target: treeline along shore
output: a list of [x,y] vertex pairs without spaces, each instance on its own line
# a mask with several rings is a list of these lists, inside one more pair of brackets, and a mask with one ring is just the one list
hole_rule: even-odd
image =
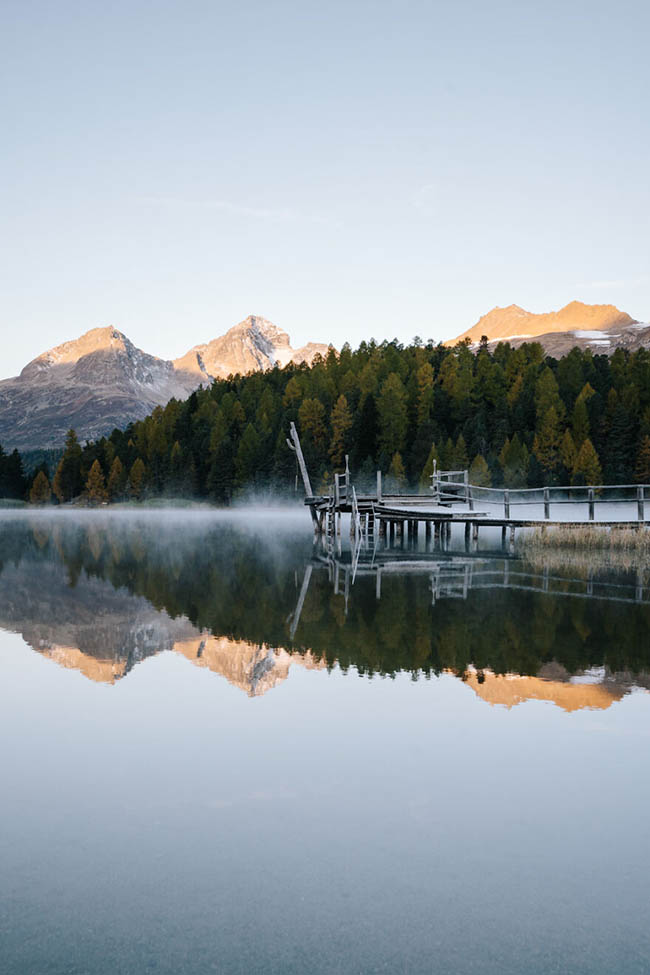
[[247,492],[286,492],[294,487],[296,459],[285,443],[290,421],[296,422],[315,491],[326,487],[334,472],[343,470],[347,454],[354,482],[363,488],[380,468],[394,487],[402,490],[426,488],[435,459],[439,469],[468,469],[472,484],[517,487],[561,484],[650,483],[650,350],[616,351],[609,357],[576,348],[558,360],[545,355],[541,344],[532,342],[515,349],[505,342],[491,349],[485,339],[476,352],[463,343],[452,349],[415,339],[411,344],[364,342],[354,351],[347,345],[308,365],[293,365],[216,381],[181,401],[174,399],[145,418],[83,447],[70,429],[61,459],[52,471],[45,461],[27,478],[17,454],[0,454],[0,494],[37,503],[68,502],[81,497],[91,503],[160,497],[196,498],[223,505]]

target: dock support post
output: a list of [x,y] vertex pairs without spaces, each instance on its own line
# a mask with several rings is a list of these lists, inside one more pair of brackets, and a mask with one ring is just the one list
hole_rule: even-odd
[[419,528],[419,523],[416,519],[413,523],[413,540],[416,544],[418,542]]
[[434,539],[435,547],[439,547],[441,540],[441,523],[439,520],[434,522]]
[[[287,439],[286,442],[289,447],[296,455],[303,482],[306,497],[311,498],[313,494],[308,473],[295,423],[291,421],[290,426],[290,434],[291,440]],[[318,531],[318,518],[313,506],[310,503],[309,508],[313,526],[315,532]]]
[[381,567],[379,566],[376,572],[376,599],[380,601],[381,595]]
[[637,488],[637,505],[638,521],[643,523],[644,519],[644,488],[641,484]]
[[595,506],[594,501],[594,489],[590,487],[588,490],[589,517],[590,522],[594,520],[594,510]]
[[386,523],[385,519],[379,518],[378,535],[380,539],[386,539]]
[[510,549],[511,553],[514,549],[515,545],[515,527],[513,524],[510,528]]
[[465,549],[468,553],[470,550],[470,545],[471,523],[466,520],[464,528],[464,535]]
[[544,499],[544,517],[547,521],[550,517],[550,493],[548,487],[544,487],[543,491]]
[[504,523],[501,530],[501,541],[502,549],[505,550],[507,542],[507,528]]
[[395,541],[395,523],[392,519],[389,523],[389,539],[391,544]]
[[425,546],[428,551],[430,547],[432,531],[431,527],[431,523],[428,519],[425,523]]

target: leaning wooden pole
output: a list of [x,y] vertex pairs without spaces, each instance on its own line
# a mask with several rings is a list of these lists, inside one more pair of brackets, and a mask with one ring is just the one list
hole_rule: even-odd
[[[300,441],[294,421],[290,422],[290,434],[291,440],[287,439],[288,446],[295,452],[303,481],[306,498],[313,498],[313,493],[308,472],[302,451]],[[316,513],[313,504],[309,504],[309,508],[314,528],[314,530],[318,533],[320,529],[319,521]]]

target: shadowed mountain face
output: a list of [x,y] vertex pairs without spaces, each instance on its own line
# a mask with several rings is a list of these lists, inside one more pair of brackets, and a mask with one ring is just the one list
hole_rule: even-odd
[[[379,600],[375,580],[361,575],[347,592],[336,592],[331,579],[346,576],[346,563],[336,569],[312,553],[310,540],[295,522],[254,526],[243,519],[160,515],[137,517],[92,513],[82,516],[0,518],[0,627],[17,632],[40,654],[93,680],[109,683],[125,678],[140,661],[164,651],[174,651],[195,666],[219,674],[253,698],[284,682],[293,666],[320,670],[336,665],[368,676],[410,672],[414,676],[453,673],[487,703],[512,707],[528,700],[550,701],[568,711],[584,708],[607,708],[635,686],[648,686],[650,603],[633,603],[640,582],[635,572],[622,573],[592,590],[614,593],[616,600],[580,598],[573,568],[564,579],[555,572],[554,591],[537,592],[517,573],[517,586],[470,589],[465,599],[443,591],[433,605],[428,575],[410,569],[385,575]],[[495,580],[503,559],[492,558]]]
[[476,324],[456,338],[445,343],[450,347],[461,341],[469,340],[476,347],[484,335],[491,344],[506,340],[515,347],[525,342],[535,341],[542,344],[547,354],[557,357],[567,354],[574,347],[589,348],[595,353],[610,353],[620,347],[633,351],[641,347],[650,347],[650,324],[638,322],[612,305],[590,305],[575,300],[558,311],[543,313],[532,313],[516,305],[495,308],[480,318]]
[[197,347],[173,362],[163,360],[137,349],[124,334],[111,327],[93,329],[76,340],[67,342],[44,353],[25,366],[20,376],[0,382],[0,443],[6,448],[24,450],[62,446],[69,427],[74,427],[80,440],[96,439],[147,415],[158,405],[164,405],[172,398],[184,399],[200,385],[209,385],[215,378],[285,365],[290,361],[311,363],[317,354],[327,354],[328,346],[311,343],[298,351],[291,348],[288,335],[263,318],[250,316],[222,337]]

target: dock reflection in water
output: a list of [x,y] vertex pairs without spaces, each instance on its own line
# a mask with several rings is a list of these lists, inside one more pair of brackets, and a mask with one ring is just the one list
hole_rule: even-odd
[[175,651],[197,666],[218,673],[251,696],[259,696],[286,679],[292,666],[323,670],[336,666],[364,675],[408,673],[415,677],[444,673],[456,675],[488,703],[510,706],[528,699],[551,700],[566,710],[606,707],[633,688],[649,686],[650,589],[644,569],[611,570],[593,567],[542,568],[500,552],[476,553],[395,548],[340,550],[319,542],[312,548],[295,527],[259,534],[241,521],[186,519],[181,528],[163,518],[112,519],[93,514],[80,519],[39,517],[0,522],[2,542],[0,569],[0,628],[18,632],[40,654],[93,680],[110,683],[125,677],[138,662],[164,651]]
[[314,547],[302,513],[273,517],[267,512],[106,514],[96,512],[0,516],[0,712],[2,799],[0,806],[0,965],[3,975],[124,975],[152,971],[165,975],[317,975],[387,972],[511,975],[563,971],[597,975],[645,972],[650,954],[650,904],[647,875],[650,841],[648,580],[646,570],[525,562],[496,551],[465,552],[462,544],[440,551],[329,551]]

